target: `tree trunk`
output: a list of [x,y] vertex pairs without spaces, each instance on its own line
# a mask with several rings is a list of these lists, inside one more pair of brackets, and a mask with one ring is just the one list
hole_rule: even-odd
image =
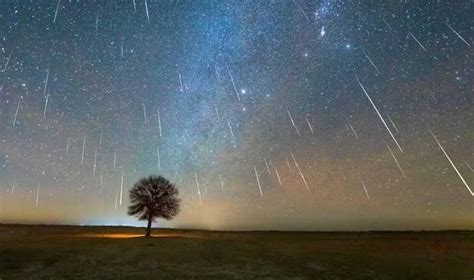
[[151,229],[152,221],[152,217],[149,217],[148,219],[148,223],[145,235],[145,237],[150,237],[151,235]]

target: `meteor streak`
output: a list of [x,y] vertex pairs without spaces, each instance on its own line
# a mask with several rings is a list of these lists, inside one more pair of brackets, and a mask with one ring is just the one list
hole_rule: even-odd
[[232,138],[232,139],[234,143],[234,145],[236,145],[236,141],[234,133],[231,125],[229,119],[227,123],[228,125],[228,127],[230,131]]
[[355,137],[357,139],[359,138],[358,135],[351,124],[347,119],[346,121],[348,126]]
[[428,129],[430,133],[433,137],[436,142],[453,168],[456,172],[459,177],[472,196],[474,196],[474,193],[469,186],[457,168],[447,153],[430,128],[428,128]]
[[410,32],[408,32],[409,34],[418,44],[426,53],[427,51],[427,50],[415,36]]
[[306,13],[299,4],[296,0],[292,1],[295,3],[304,16],[308,22],[309,24],[310,22],[310,20]]
[[46,92],[48,84],[49,78],[49,70],[50,69],[46,70],[46,74],[45,83],[43,91],[43,95],[46,96]]
[[5,76],[3,80],[2,85],[0,87],[0,91],[2,91],[4,87],[5,83],[7,79],[7,76]]
[[389,29],[390,30],[392,30],[392,28],[389,24],[384,18],[383,20],[385,24]]
[[254,166],[254,170],[258,186],[260,192],[260,196],[263,197],[263,194],[260,181],[259,178],[257,170],[255,164]]
[[55,23],[57,16],[60,4],[60,0],[58,0],[57,6],[55,12],[55,14],[53,19],[53,23]]
[[121,173],[121,178],[120,191],[120,195],[119,204],[121,207],[122,203],[123,193],[123,189],[124,175],[122,170]]
[[389,151],[399,170],[403,177],[406,177],[405,174],[398,161],[390,147],[385,141],[384,143]]
[[266,167],[268,175],[271,175],[271,173],[269,165],[267,160],[266,159],[265,157],[264,160]]
[[102,130],[100,135],[99,142],[99,147],[103,146],[102,145],[103,139],[103,132]]
[[215,112],[218,120],[220,120],[220,117],[219,112],[216,105],[214,105]]
[[306,116],[305,119],[310,130],[313,135],[314,133],[313,128],[310,122]]
[[381,75],[381,73],[378,68],[372,60],[365,51],[364,54],[367,59],[379,75]]
[[145,9],[148,22],[150,22],[150,20],[148,8],[147,0],[145,0]]
[[144,122],[146,125],[147,123],[147,117],[145,104],[143,102],[142,106],[143,108]]
[[471,45],[455,30],[449,23],[448,23],[445,24],[456,34],[459,39],[461,39],[470,49]]
[[308,191],[310,191],[309,187],[304,176],[304,175],[301,170],[298,163],[295,158],[294,154],[292,153],[291,152],[291,156],[294,162],[294,163],[298,170],[299,174],[303,181]]
[[84,157],[85,147],[86,139],[86,135],[84,135],[82,147],[81,161],[80,163],[81,167],[83,165]]
[[225,193],[224,190],[224,182],[221,174],[219,174],[219,178],[221,190],[223,194]]
[[69,151],[71,138],[68,138],[67,140],[66,149],[66,153],[67,155]]
[[219,83],[221,82],[220,74],[219,73],[215,64],[214,67],[215,73]]
[[179,71],[178,70],[178,74],[180,85],[180,91],[183,92],[184,90],[184,88],[181,75]]
[[237,97],[238,101],[240,101],[240,96],[235,84],[232,74],[229,68],[227,66],[228,73],[231,79],[232,84]]
[[278,171],[277,167],[274,167],[275,172],[278,180],[279,184],[282,185],[281,179],[279,174]]
[[3,72],[5,72],[7,70],[12,54],[12,53],[11,51],[8,57],[5,65],[2,71]]
[[286,157],[286,163],[288,167],[289,170],[291,170],[291,167],[288,157]]
[[36,207],[38,207],[39,201],[40,189],[40,185],[39,183],[37,187],[36,200]]
[[357,76],[356,77],[357,81],[363,91],[371,104],[382,122],[392,138],[401,152],[403,153],[403,149],[401,147],[390,129],[380,113],[378,109],[374,103],[364,87]]
[[467,161],[464,161],[466,166],[468,167],[471,172],[474,172],[474,170],[471,166]]
[[162,129],[161,120],[159,108],[158,110],[157,108],[158,120],[159,133],[160,139],[162,136]]
[[386,113],[387,117],[395,130],[398,132],[396,133],[400,133],[400,132],[398,128],[388,113],[387,114]]
[[158,168],[161,172],[161,166],[160,151],[158,146],[157,149],[157,156]]
[[300,135],[301,137],[299,130],[295,124],[295,123],[292,117],[290,112],[289,111],[288,109],[287,111],[288,115],[292,124],[296,131],[299,137]]
[[23,97],[21,95],[20,98],[18,102],[14,118],[13,123],[13,128],[15,128],[18,114],[20,105],[20,103]]
[[45,98],[45,103],[44,107],[43,116],[47,115],[46,114],[47,106],[48,106],[49,96],[51,95],[47,94]]
[[93,171],[93,176],[97,175],[96,174],[96,168],[97,164],[96,166],[97,152],[97,146],[95,149],[94,156]]
[[202,207],[202,200],[200,188],[198,180],[196,171],[194,172],[196,185],[197,188],[197,192],[199,197],[200,204]]
[[95,23],[95,27],[96,33],[98,32],[98,28],[99,18],[99,14],[97,11]]
[[365,192],[365,194],[368,200],[370,200],[370,197],[367,190],[365,183],[361,180],[361,182]]

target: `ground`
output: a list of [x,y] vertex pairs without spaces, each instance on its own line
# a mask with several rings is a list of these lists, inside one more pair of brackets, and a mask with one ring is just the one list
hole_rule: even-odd
[[26,226],[11,225],[0,225],[0,279],[212,279],[474,279],[474,232],[368,232],[364,233],[300,232],[224,232],[181,230],[153,230],[154,238],[140,237],[145,229],[121,227]]

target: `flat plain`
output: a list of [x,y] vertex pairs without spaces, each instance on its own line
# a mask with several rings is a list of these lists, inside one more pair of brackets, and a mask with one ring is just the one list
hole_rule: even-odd
[[237,232],[154,229],[152,238],[141,237],[145,229],[128,227],[101,227],[10,225],[0,224],[0,279],[212,279],[474,279],[474,231],[406,232]]

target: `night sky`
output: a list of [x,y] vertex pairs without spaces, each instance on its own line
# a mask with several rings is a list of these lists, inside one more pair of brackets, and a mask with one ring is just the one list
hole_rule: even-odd
[[3,0],[0,4],[0,222],[143,225],[127,215],[128,191],[139,178],[151,174],[163,175],[178,186],[182,199],[181,213],[171,222],[158,221],[158,226],[213,229],[349,230],[474,228],[474,120],[473,116],[474,60],[474,4],[471,0],[433,1],[305,1],[184,1],[128,0],[114,1],[56,0],[47,1]]

